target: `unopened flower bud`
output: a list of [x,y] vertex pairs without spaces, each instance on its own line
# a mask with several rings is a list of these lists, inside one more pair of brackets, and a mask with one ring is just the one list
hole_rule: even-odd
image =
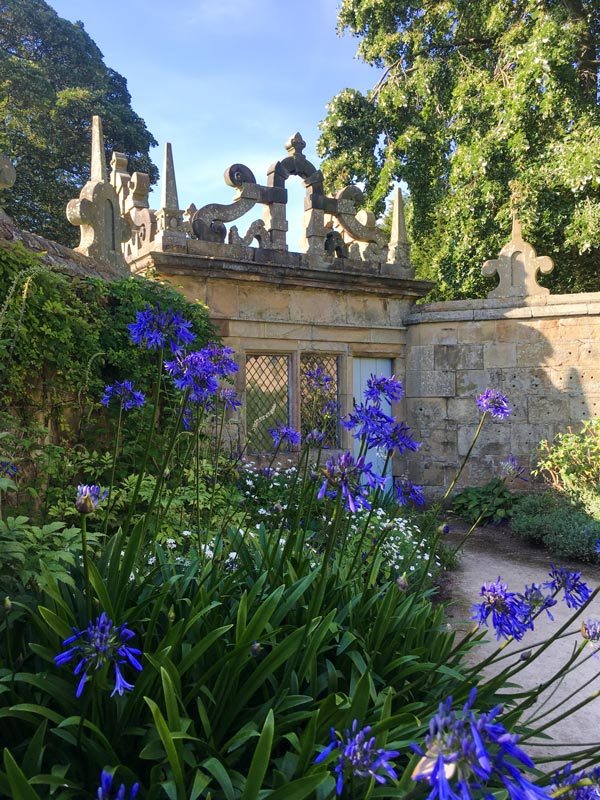
[[532,650],[528,650],[522,653],[521,653],[519,657],[521,661],[525,661],[529,659],[530,658],[532,654]]
[[407,575],[405,571],[403,574],[396,579],[396,583],[400,591],[405,592],[407,591],[409,585]]
[[171,625],[175,622],[176,616],[175,611],[173,606],[171,606],[168,613],[168,618]]
[[12,603],[9,596],[5,596],[3,606],[4,606],[4,610],[7,615],[12,611]]
[[263,649],[260,643],[256,641],[254,641],[250,647],[250,651],[252,656],[255,657],[259,656]]
[[450,526],[448,523],[444,523],[439,526],[437,530],[438,534],[445,535],[447,535],[450,531]]

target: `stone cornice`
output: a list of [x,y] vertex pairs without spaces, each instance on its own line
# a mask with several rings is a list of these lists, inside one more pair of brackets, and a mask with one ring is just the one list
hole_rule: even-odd
[[220,257],[177,252],[152,252],[129,264],[134,275],[153,270],[160,275],[196,277],[200,279],[213,278],[227,278],[242,282],[258,282],[301,289],[313,288],[347,292],[356,292],[392,298],[416,299],[428,293],[434,285],[429,282],[390,274],[394,265],[369,264],[369,269],[365,269],[367,262],[333,259],[329,262],[323,259],[309,265],[305,254],[255,250],[255,260],[237,260]]

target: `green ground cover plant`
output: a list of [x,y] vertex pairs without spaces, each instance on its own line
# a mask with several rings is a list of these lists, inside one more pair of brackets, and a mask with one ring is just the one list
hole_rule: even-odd
[[521,535],[534,542],[543,544],[551,551],[562,557],[576,558],[585,561],[598,561],[597,543],[600,539],[600,522],[589,515],[583,507],[566,502],[564,496],[552,491],[546,491],[541,493],[521,497],[515,503],[511,520],[511,530],[517,534]]
[[[237,367],[231,350],[212,343],[201,347],[187,319],[165,307],[139,310],[128,326],[130,339],[153,359],[156,379],[146,397],[125,377],[105,387],[103,400],[114,409],[115,454],[126,446],[128,418],[145,413],[145,431],[134,481],[113,531],[107,523],[122,478],[112,464],[108,483],[82,483],[72,491],[80,540],[64,576],[39,564],[41,577],[23,598],[7,596],[0,619],[0,795],[33,800],[44,798],[260,800],[491,797],[520,800],[568,795],[598,779],[596,743],[569,754],[571,770],[557,779],[544,771],[545,758],[534,763],[521,747],[544,738],[546,729],[566,713],[554,703],[536,706],[540,693],[562,679],[600,641],[600,624],[589,621],[583,632],[566,630],[598,595],[575,574],[556,566],[544,583],[513,592],[499,579],[473,588],[475,625],[464,637],[448,629],[432,582],[444,529],[437,506],[429,509],[420,528],[404,516],[405,503],[423,501],[419,488],[404,480],[398,488],[395,507],[365,455],[374,446],[391,454],[419,449],[408,428],[383,411],[403,393],[396,379],[371,376],[363,401],[343,421],[358,441],[358,453],[323,450],[324,431],[314,430],[304,437],[286,425],[272,429],[274,453],[259,475],[274,483],[282,451],[296,452],[296,465],[271,493],[267,484],[258,493],[240,452],[223,459],[227,414],[239,404],[230,383]],[[529,665],[542,656],[557,636],[575,635],[573,653],[540,687],[514,690],[524,663],[519,652],[506,654],[506,643],[525,639],[542,613],[563,597],[573,614],[550,640],[527,645]],[[187,504],[179,539],[162,539],[170,498],[176,496],[186,470],[197,497]],[[509,400],[490,388],[476,400],[482,412],[478,434],[489,415],[501,420],[510,414]],[[152,449],[165,391],[175,398],[159,452]],[[465,661],[490,626],[499,645],[485,660]],[[3,458],[3,472],[14,485],[12,463]],[[583,692],[579,705],[592,701],[595,691]],[[218,500],[220,486],[234,487]],[[500,664],[490,675],[484,667]]]
[[600,520],[600,416],[584,421],[579,431],[570,430],[559,434],[550,442],[543,440],[540,445],[540,454],[535,474],[540,475],[557,491],[565,494],[573,501],[580,503],[589,514]]

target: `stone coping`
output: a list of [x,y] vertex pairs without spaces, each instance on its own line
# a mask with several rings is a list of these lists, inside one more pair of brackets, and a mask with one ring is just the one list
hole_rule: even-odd
[[41,256],[41,262],[50,269],[72,276],[100,278],[104,280],[112,280],[130,277],[130,273],[125,269],[121,269],[112,264],[93,259],[57,243],[16,227],[12,221],[6,217],[0,220],[0,246],[7,247],[19,241],[27,250],[37,253]]
[[[363,293],[394,298],[416,298],[424,296],[434,286],[430,282],[415,279],[401,274],[408,272],[397,266],[396,275],[390,269],[396,265],[378,265],[346,259],[318,259],[319,267],[314,266],[306,254],[256,249],[255,261],[244,261],[227,252],[228,258],[180,252],[153,252],[131,263],[130,267],[135,274],[143,273],[148,270],[155,270],[162,275],[185,275],[200,278],[232,278],[238,281],[257,282],[297,288],[315,288]],[[201,242],[204,248],[212,243]]]
[[515,305],[515,298],[493,298],[447,301],[425,304],[414,308],[404,323],[411,325],[427,322],[474,321],[512,318],[523,319],[572,316],[587,316],[600,315],[600,292],[554,295],[535,295],[519,299],[519,304]]

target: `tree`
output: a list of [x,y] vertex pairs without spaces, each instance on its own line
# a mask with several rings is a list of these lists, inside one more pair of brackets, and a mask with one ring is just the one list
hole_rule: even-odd
[[361,39],[357,53],[366,62],[384,70],[374,88],[365,94],[346,88],[330,102],[319,143],[326,179],[332,188],[351,182],[364,182],[370,208],[380,212],[393,181],[405,181],[410,191],[408,222],[417,274],[437,280],[435,297],[472,297],[484,294],[490,285],[479,273],[483,260],[494,256],[510,234],[512,208],[521,215],[525,235],[540,253],[555,258],[555,272],[544,281],[554,292],[600,290],[600,117],[598,107],[598,42],[600,10],[595,0],[343,0],[339,15],[340,31],[348,30]]
[[81,22],[73,23],[61,18],[42,0],[0,0],[0,151],[8,154],[17,165],[17,183],[3,199],[3,206],[21,227],[66,244],[75,245],[80,233],[66,220],[65,207],[70,198],[76,197],[89,176],[91,116],[101,114],[108,154],[113,150],[124,152],[129,156],[130,169],[148,172],[154,184],[159,173],[149,157],[149,148],[157,143],[141,118],[133,111],[125,78],[105,65],[100,50],[85,31]]

